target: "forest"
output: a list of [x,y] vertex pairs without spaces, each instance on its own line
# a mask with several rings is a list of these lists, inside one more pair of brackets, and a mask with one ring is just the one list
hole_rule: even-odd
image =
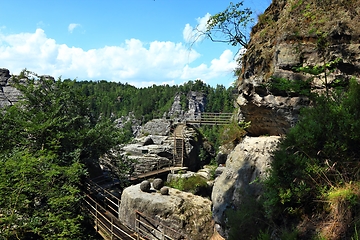
[[[206,95],[207,100],[207,104],[205,108],[205,112],[232,112],[234,108],[233,103],[235,88],[231,86],[227,88],[223,85],[219,85],[212,87],[200,80],[189,81],[181,85],[154,85],[144,88],[137,88],[128,84],[109,82],[103,80],[99,81],[74,81],[74,88],[78,90],[80,94],[86,97],[89,102],[92,113],[97,117],[102,116],[110,118],[118,118],[122,116],[126,116],[132,111],[136,118],[140,120],[148,121],[155,118],[162,118],[164,113],[170,110],[176,94],[180,94],[181,98],[181,102],[183,110],[188,110],[186,96],[191,91],[201,92]],[[68,79],[64,82],[73,82]]]

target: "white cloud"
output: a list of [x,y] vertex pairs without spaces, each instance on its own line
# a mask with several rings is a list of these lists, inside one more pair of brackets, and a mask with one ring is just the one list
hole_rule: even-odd
[[155,84],[178,84],[182,81],[193,80],[199,78],[207,81],[221,76],[232,71],[236,64],[233,60],[233,53],[229,50],[224,51],[219,58],[212,60],[210,66],[203,64],[193,67],[190,65],[201,55],[193,49],[189,50],[184,44],[165,41],[156,41],[146,44],[137,39],[130,39],[120,46],[106,46],[102,48],[86,50],[76,47],[70,47],[65,44],[58,44],[53,38],[48,38],[43,30],[39,28],[33,33],[24,33],[5,35],[0,32],[0,66],[7,68],[14,74],[18,74],[22,70],[26,68],[41,75],[44,74],[58,77],[82,80],[105,80],[126,83],[139,87],[149,86]]
[[71,34],[73,32],[75,28],[79,27],[82,25],[75,23],[70,23],[68,27],[68,30]]
[[207,23],[211,15],[208,12],[204,17],[200,18],[200,17],[196,19],[197,23],[197,26],[193,27],[188,23],[185,26],[183,30],[183,37],[185,41],[185,42],[189,42],[192,43],[197,42],[203,40],[204,36],[202,33],[206,31]]
[[213,59],[210,66],[205,65],[207,64],[202,64],[196,67],[192,68],[187,65],[184,68],[181,78],[185,80],[199,78],[199,79],[208,80],[220,78],[233,72],[237,65],[236,61],[234,61],[234,57],[232,52],[229,50],[225,50],[218,59]]

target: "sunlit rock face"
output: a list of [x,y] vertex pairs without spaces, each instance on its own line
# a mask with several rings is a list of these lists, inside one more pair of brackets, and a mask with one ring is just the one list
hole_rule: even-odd
[[222,170],[222,174],[216,178],[213,188],[211,199],[213,204],[213,216],[215,223],[219,226],[218,229],[221,235],[226,236],[227,225],[226,227],[227,218],[225,212],[228,209],[237,209],[246,199],[250,198],[256,200],[262,193],[262,185],[257,182],[257,180],[263,180],[271,163],[271,154],[273,150],[275,150],[279,141],[280,137],[276,136],[270,136],[268,137],[245,137],[241,143],[237,145],[233,151],[229,155],[226,162],[226,167]]
[[[155,226],[157,226],[157,230],[164,233],[173,239],[192,239],[197,240],[210,239],[213,232],[213,227],[211,216],[211,201],[208,199],[188,193],[179,191],[172,188],[168,188],[168,193],[164,195],[152,188],[147,192],[141,191],[139,184],[128,187],[124,190],[121,197],[121,202],[119,212],[119,219],[130,228],[135,229],[136,211],[140,212],[149,218],[148,220]],[[158,234],[158,238],[152,238],[155,239],[162,239],[160,235],[154,231],[154,234]]]
[[[290,93],[285,91],[270,91],[266,86],[271,78],[282,78],[297,81],[302,81],[315,76],[295,71],[297,67],[320,66],[340,58],[336,71],[327,73],[326,80],[329,83],[336,79],[346,82],[353,76],[360,78],[360,46],[359,42],[360,30],[358,26],[360,7],[359,1],[333,1],[329,4],[322,1],[308,0],[302,2],[302,4],[297,4],[298,1],[287,0],[274,0],[263,15],[259,16],[259,22],[252,30],[250,43],[243,58],[241,73],[237,82],[239,93],[237,101],[239,108],[238,116],[242,120],[251,121],[251,126],[248,130],[252,136],[267,135],[279,135],[283,134],[298,121],[299,108],[309,105],[310,101],[305,97],[301,96],[295,92]],[[315,91],[324,91],[325,83],[325,77],[323,73],[313,79],[312,86]]]
[[4,68],[0,68],[0,108],[11,105],[18,101],[20,94],[20,92],[9,84],[11,77],[10,72],[9,70]]

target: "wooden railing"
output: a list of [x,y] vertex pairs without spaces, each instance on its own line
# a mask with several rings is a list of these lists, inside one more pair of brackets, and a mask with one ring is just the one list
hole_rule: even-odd
[[84,199],[84,205],[88,212],[91,217],[93,218],[95,226],[96,231],[105,239],[110,239],[135,240],[140,239],[136,235],[132,230],[127,228],[119,222],[119,220],[110,213],[93,198],[88,194]]
[[119,208],[121,200],[92,180],[88,180],[84,183],[86,194],[83,200],[83,207],[93,219],[95,225],[94,226],[96,230],[104,239],[109,240],[121,239],[122,240],[133,240],[156,239],[160,240],[187,239],[182,234],[149,217],[136,210],[135,229],[130,229],[120,222]]
[[191,118],[186,119],[186,123],[194,124],[207,125],[220,125],[229,124],[231,121],[233,114],[234,113],[210,113],[205,112],[201,113],[195,114],[195,116]]

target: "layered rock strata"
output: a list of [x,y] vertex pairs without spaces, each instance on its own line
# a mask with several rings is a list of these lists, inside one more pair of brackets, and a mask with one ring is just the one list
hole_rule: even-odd
[[[246,121],[251,121],[251,126],[248,130],[252,136],[267,135],[280,135],[286,133],[288,129],[297,122],[300,108],[309,104],[308,99],[295,93],[289,94],[282,92],[272,92],[265,86],[272,78],[281,78],[293,81],[302,81],[315,76],[297,71],[297,67],[306,67],[321,66],[337,59],[342,59],[337,65],[337,71],[327,73],[326,80],[330,84],[335,78],[345,82],[352,76],[360,77],[360,45],[359,41],[360,31],[358,27],[360,7],[359,1],[331,1],[331,5],[322,1],[309,0],[305,1],[285,0],[274,0],[265,13],[259,16],[258,23],[253,27],[247,51],[243,57],[241,74],[237,82],[239,93],[237,101],[239,108],[239,119]],[[312,80],[312,87],[320,92],[325,86],[325,74],[319,74]]]

